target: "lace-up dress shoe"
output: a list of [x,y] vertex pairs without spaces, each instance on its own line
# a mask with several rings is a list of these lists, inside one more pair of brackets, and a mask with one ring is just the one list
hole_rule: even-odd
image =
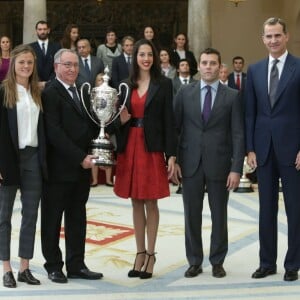
[[217,264],[219,265],[214,265],[212,269],[212,273],[213,277],[220,278],[224,277],[226,276],[226,272],[221,264]]
[[260,267],[252,274],[252,278],[257,279],[264,278],[270,275],[272,275],[276,274],[276,268],[266,268]]
[[284,280],[287,281],[293,281],[298,280],[298,271],[292,270],[286,270],[286,271],[284,275]]
[[67,283],[68,281],[66,277],[62,271],[54,271],[48,274],[48,278],[53,282],[58,283]]
[[78,278],[82,279],[93,280],[101,279],[103,276],[103,274],[101,273],[93,272],[91,271],[87,268],[83,269],[82,269],[76,272],[68,272],[67,277],[68,275],[68,278],[78,279]]
[[191,265],[186,271],[184,275],[185,277],[190,278],[198,276],[199,274],[203,272],[202,267],[199,265]]
[[19,271],[17,280],[20,282],[26,282],[27,284],[34,285],[40,285],[40,281],[34,277],[29,269],[26,269],[22,272],[20,272]]
[[3,276],[3,286],[5,287],[12,288],[16,288],[16,282],[13,274],[12,271],[10,271],[6,272]]

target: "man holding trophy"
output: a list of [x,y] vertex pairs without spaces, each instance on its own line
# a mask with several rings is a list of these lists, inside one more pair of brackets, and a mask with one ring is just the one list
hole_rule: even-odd
[[[77,54],[73,50],[61,49],[55,54],[54,63],[56,77],[43,92],[42,96],[47,140],[48,144],[47,155],[49,170],[49,178],[45,185],[41,205],[41,227],[42,249],[46,262],[44,266],[48,273],[48,277],[52,282],[64,283],[68,281],[62,270],[64,264],[59,244],[62,217],[64,213],[64,232],[66,243],[66,269],[68,278],[99,279],[104,275],[89,270],[84,261],[86,229],[86,203],[89,196],[92,161],[95,156],[87,154],[91,139],[95,138],[100,128],[90,120],[80,101],[80,96],[75,85],[79,70],[79,63]],[[89,96],[87,102],[86,106],[89,106]]]

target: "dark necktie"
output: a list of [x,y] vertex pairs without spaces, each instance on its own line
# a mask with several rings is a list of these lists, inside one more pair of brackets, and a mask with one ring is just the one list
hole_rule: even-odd
[[89,78],[90,78],[91,74],[91,72],[90,68],[88,64],[88,59],[84,59],[84,66]]
[[273,63],[270,74],[269,91],[269,95],[271,107],[273,107],[275,103],[275,100],[276,92],[279,80],[279,75],[278,71],[277,64],[279,61],[280,60],[276,59],[273,62]]
[[238,89],[239,90],[240,90],[240,86],[241,88],[240,83],[240,74],[237,74],[236,77],[236,85]]
[[184,84],[187,84],[188,82],[188,80],[187,79],[183,79]]
[[208,120],[211,112],[212,101],[211,86],[207,85],[206,87],[207,91],[205,96],[204,101],[202,115],[205,124]]
[[131,64],[131,57],[129,56],[127,56],[127,60],[128,70],[130,70]]
[[46,54],[45,44],[43,41],[42,46],[42,51],[45,56]]
[[70,86],[69,89],[71,91],[73,100],[74,100],[74,102],[81,112],[81,105],[80,100],[78,96],[77,91],[75,86]]

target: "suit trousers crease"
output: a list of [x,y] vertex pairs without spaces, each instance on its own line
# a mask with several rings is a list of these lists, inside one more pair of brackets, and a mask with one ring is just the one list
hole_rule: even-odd
[[0,186],[0,249],[0,260],[10,260],[10,251],[11,233],[12,229],[11,220],[15,198],[18,189],[20,189],[20,198],[22,205],[21,216],[21,223],[19,235],[19,247],[18,254],[20,258],[29,259],[33,258],[36,228],[36,224],[38,215],[38,210],[42,189],[42,178],[40,165],[38,157],[37,148],[28,147],[20,151],[20,186]]
[[[46,182],[42,198],[41,213],[42,251],[46,261],[45,266],[48,273],[56,271],[62,270],[64,264],[59,244],[61,230],[61,226],[64,226],[63,234],[65,238],[66,256],[65,260],[66,264],[66,268],[68,272],[75,272],[86,267],[84,263],[86,228],[86,202],[88,198],[90,186],[89,185],[89,178],[83,178],[75,182]],[[64,215],[64,225],[62,225],[62,219]]]
[[192,177],[182,177],[183,191],[183,197],[185,220],[185,232],[186,254],[188,261],[190,265],[202,265],[203,259],[202,225],[202,214],[205,186],[207,186],[208,194],[208,200],[211,213],[212,226],[210,238],[210,249],[209,260],[212,265],[221,264],[224,262],[228,249],[227,211],[228,195],[226,188],[226,181],[215,181],[206,178],[201,163],[195,173]]
[[300,266],[300,215],[300,203],[299,199],[300,191],[300,173],[295,168],[295,166],[285,166],[279,164],[272,145],[267,160],[263,166],[259,166],[257,170],[258,180],[260,185],[259,194],[260,203],[259,220],[259,231],[260,249],[259,253],[260,259],[260,266],[266,268],[272,268],[276,267],[277,256],[278,230],[278,218],[279,184],[279,177],[281,179],[284,203],[287,217],[288,233],[288,249],[285,257],[284,266],[286,270],[298,270]]

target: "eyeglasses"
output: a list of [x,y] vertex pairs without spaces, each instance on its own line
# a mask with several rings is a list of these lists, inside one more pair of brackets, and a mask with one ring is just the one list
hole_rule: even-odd
[[66,67],[67,69],[71,69],[72,67],[77,68],[79,67],[79,64],[78,63],[64,62],[59,62],[56,64],[60,64]]

